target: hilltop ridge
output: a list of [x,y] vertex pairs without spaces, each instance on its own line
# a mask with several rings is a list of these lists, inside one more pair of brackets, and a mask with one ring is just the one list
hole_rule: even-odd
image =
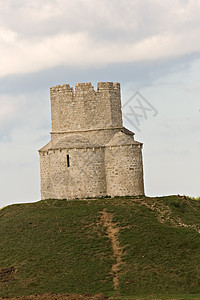
[[200,255],[200,224],[199,220],[200,206],[198,201],[179,196],[173,196],[152,198],[142,197],[122,197],[98,199],[72,200],[43,200],[33,204],[20,204],[8,206],[0,210],[0,297],[11,297],[25,295],[49,293],[103,294],[107,296],[120,296],[171,295],[193,295],[198,294],[200,300],[200,271],[199,267]]

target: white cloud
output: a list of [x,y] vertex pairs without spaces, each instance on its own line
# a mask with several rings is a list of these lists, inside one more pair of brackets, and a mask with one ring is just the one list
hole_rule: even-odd
[[9,2],[4,9],[0,24],[0,61],[1,67],[0,76],[22,73],[33,72],[59,65],[88,67],[89,66],[99,66],[111,63],[145,60],[153,60],[172,57],[200,51],[199,31],[200,25],[199,15],[200,11],[200,0],[185,1],[181,0],[170,1],[161,3],[157,0],[135,1],[126,0],[110,1],[106,0],[98,1],[98,8],[96,1],[80,0],[75,2],[62,0],[48,1],[20,1],[20,4],[14,0]]
[[200,43],[196,43],[196,36],[199,32],[190,32],[190,33],[178,36],[171,34],[152,36],[137,43],[131,43],[121,44],[119,41],[103,43],[94,43],[87,33],[69,34],[61,34],[46,38],[40,41],[17,40],[8,44],[0,49],[0,61],[1,67],[0,72],[0,76],[22,73],[39,71],[41,69],[54,67],[58,65],[86,67],[93,66],[101,66],[109,63],[122,62],[130,62],[142,60],[153,60],[172,57],[200,51]]
[[0,43],[1,43],[5,45],[10,43],[14,43],[16,41],[17,35],[15,32],[5,28],[2,28],[1,26],[0,31]]

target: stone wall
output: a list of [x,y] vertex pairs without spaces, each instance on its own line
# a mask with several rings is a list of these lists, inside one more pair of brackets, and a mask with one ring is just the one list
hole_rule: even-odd
[[50,88],[51,105],[52,127],[52,132],[67,132],[72,131],[94,129],[114,127],[122,127],[121,97],[120,94],[120,85],[117,83],[105,82],[107,83],[98,83],[97,90],[96,92],[91,84],[92,83],[78,83],[75,87],[75,91],[68,85],[60,85]]
[[143,170],[141,145],[124,145],[122,146],[114,146],[106,147],[105,154],[106,177],[107,185],[107,195],[114,196],[137,195],[144,195]]
[[39,152],[40,156],[40,168],[41,186],[41,199],[48,199],[53,198],[52,195],[52,188],[50,176],[50,162],[48,154],[48,152]]
[[[60,199],[69,198],[67,199],[78,198],[104,196],[106,195],[106,181],[104,159],[104,149],[100,148],[88,149],[81,148],[83,149],[73,149],[51,150],[40,154],[41,164],[41,176],[42,180],[41,193],[42,199],[46,199],[51,198]],[[67,164],[67,155],[69,155],[69,167]]]

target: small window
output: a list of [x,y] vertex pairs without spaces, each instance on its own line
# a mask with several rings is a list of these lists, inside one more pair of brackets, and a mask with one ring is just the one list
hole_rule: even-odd
[[70,167],[70,163],[69,156],[67,153],[67,167]]

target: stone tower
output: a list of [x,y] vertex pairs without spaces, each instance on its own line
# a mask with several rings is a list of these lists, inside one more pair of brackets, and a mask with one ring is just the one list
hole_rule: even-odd
[[90,197],[138,195],[144,195],[143,171],[142,156],[142,144],[134,140],[134,133],[123,127],[122,118],[121,105],[120,84],[111,82],[99,82],[95,91],[91,83],[79,83],[75,85],[75,90],[67,84],[55,86],[50,89],[52,126],[51,141],[40,150],[41,194],[42,199],[48,199],[52,198],[59,199],[66,199]]

